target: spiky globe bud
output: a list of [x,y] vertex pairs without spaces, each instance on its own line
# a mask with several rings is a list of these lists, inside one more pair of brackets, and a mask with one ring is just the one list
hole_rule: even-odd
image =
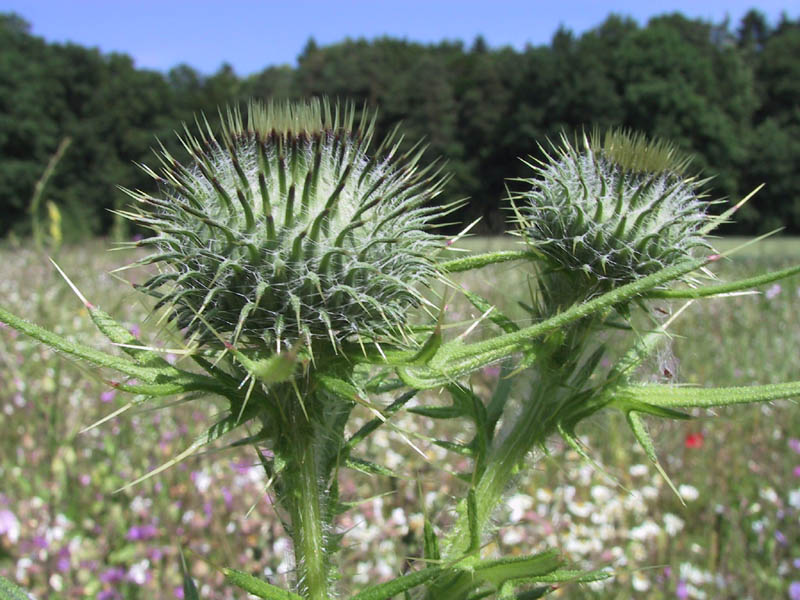
[[530,246],[543,255],[554,269],[584,272],[597,292],[632,281],[689,258],[694,247],[707,246],[701,231],[707,220],[701,188],[705,182],[684,175],[688,161],[679,157],[673,147],[663,142],[649,142],[642,136],[620,131],[611,131],[604,136],[583,137],[582,151],[575,147],[563,135],[561,145],[552,147],[552,156],[545,152],[547,160],[532,165],[536,177],[520,180],[531,187],[513,197],[520,232]]
[[156,233],[141,243],[155,248],[157,252],[140,262],[158,264],[160,272],[141,286],[143,290],[159,298],[158,306],[167,306],[178,326],[200,343],[225,343],[282,348],[323,339],[337,346],[351,335],[369,339],[384,335],[395,336],[421,298],[414,286],[437,273],[431,257],[440,244],[438,237],[429,232],[433,215],[443,211],[430,203],[440,192],[444,180],[435,169],[418,167],[421,149],[401,157],[391,135],[373,154],[367,154],[373,134],[374,116],[366,111],[356,127],[353,106],[332,106],[326,101],[313,100],[299,103],[250,103],[246,118],[234,109],[224,116],[221,133],[216,137],[206,121],[197,138],[187,131],[181,140],[192,161],[183,166],[162,147],[160,172],[145,169],[162,184],[160,198],[140,192],[128,192],[142,205],[141,211],[125,215]]

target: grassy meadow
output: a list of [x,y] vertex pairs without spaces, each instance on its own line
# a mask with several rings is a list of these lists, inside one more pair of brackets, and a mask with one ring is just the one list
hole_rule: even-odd
[[[0,328],[0,573],[31,590],[37,598],[160,599],[182,598],[179,547],[184,549],[204,598],[243,598],[224,584],[216,566],[234,566],[284,585],[292,565],[291,548],[265,490],[267,484],[251,450],[223,448],[194,457],[127,491],[114,491],[181,452],[213,419],[218,409],[213,401],[172,404],[162,411],[144,402],[88,431],[82,429],[137,399],[115,393],[102,373],[65,359],[7,328]],[[648,421],[664,466],[681,492],[685,506],[656,473],[627,431],[623,416],[605,412],[579,430],[598,464],[590,465],[554,438],[495,516],[497,530],[487,549],[513,553],[554,546],[580,565],[609,568],[615,577],[599,584],[562,586],[555,598],[786,598],[791,582],[800,580],[800,413],[796,400],[699,414],[693,420],[679,423]],[[405,475],[394,479],[342,473],[344,499],[370,498],[339,519],[338,529],[348,531],[344,581],[365,585],[405,570],[420,553],[424,511],[442,527],[449,521],[449,494],[462,484],[451,474],[464,468],[464,459],[429,443],[435,424],[405,413],[373,437],[369,451],[376,460]],[[759,294],[692,302],[677,321],[672,342],[640,377],[704,385],[743,385],[800,379],[800,276],[763,288]],[[107,347],[77,299],[44,256],[27,248],[0,246],[0,304],[33,321],[91,345]],[[170,328],[146,318],[147,301],[107,272],[132,260],[130,254],[108,251],[101,241],[61,250],[54,258],[87,297],[154,345],[163,346],[169,360],[182,361],[179,338]],[[787,266],[800,260],[800,239],[781,238],[753,245],[714,265],[717,276],[727,280]],[[515,304],[529,296],[526,268],[509,262],[477,275],[463,275],[458,283],[496,302],[506,314],[523,319],[526,313]],[[447,323],[466,323],[478,316],[474,309],[453,299],[446,311]],[[473,377],[473,388],[488,394],[498,377],[499,368],[488,368]],[[507,240],[476,239],[464,244],[472,249],[509,244]],[[664,302],[656,309],[666,316],[684,304]],[[449,439],[464,439],[469,434],[450,424]],[[744,241],[724,239],[717,244],[722,251]],[[409,447],[397,430],[403,431],[426,456]],[[140,271],[121,274],[133,282],[144,279]]]

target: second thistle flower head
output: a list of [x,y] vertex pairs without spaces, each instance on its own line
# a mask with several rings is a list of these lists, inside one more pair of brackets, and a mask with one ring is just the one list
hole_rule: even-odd
[[676,150],[664,142],[649,142],[642,136],[622,131],[611,131],[604,136],[594,134],[591,139],[583,137],[583,148],[575,147],[563,136],[561,146],[554,146],[547,160],[531,166],[535,172],[535,178],[521,180],[531,187],[514,197],[520,231],[527,243],[544,256],[553,268],[585,273],[593,285],[600,290],[627,283],[689,258],[693,249],[698,246],[709,247],[702,237],[702,228],[707,223],[706,206],[701,189],[704,182],[684,175],[688,161],[677,156]]
[[192,160],[184,166],[163,149],[159,173],[146,169],[161,185],[160,197],[129,191],[144,209],[126,216],[154,231],[155,235],[141,242],[157,250],[142,262],[159,264],[160,272],[141,287],[169,308],[178,325],[197,341],[215,344],[218,335],[228,342],[277,349],[324,339],[336,346],[350,336],[373,337],[396,334],[407,320],[407,311],[421,301],[415,285],[437,274],[430,256],[441,243],[429,230],[434,212],[441,213],[443,207],[432,207],[430,201],[439,194],[444,180],[433,170],[417,166],[421,152],[398,158],[397,145],[389,138],[373,154],[368,153],[375,119],[366,110],[357,125],[353,106],[332,106],[326,101],[315,100],[298,103],[249,104],[247,116],[229,110],[218,136],[206,125],[195,137],[187,132],[181,140]]

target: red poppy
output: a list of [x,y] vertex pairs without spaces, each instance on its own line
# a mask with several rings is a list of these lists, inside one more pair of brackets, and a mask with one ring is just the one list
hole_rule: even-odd
[[700,432],[696,432],[687,434],[685,438],[685,447],[691,449],[698,449],[702,447],[704,442],[704,435]]

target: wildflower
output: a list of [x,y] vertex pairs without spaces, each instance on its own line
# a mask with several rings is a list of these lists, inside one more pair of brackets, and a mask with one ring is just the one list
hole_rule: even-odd
[[689,597],[689,592],[687,584],[685,580],[679,580],[676,589],[676,597],[680,600],[687,600]]
[[635,590],[640,592],[644,592],[649,590],[651,586],[650,582],[642,573],[637,571],[633,573],[632,580],[632,585]]
[[793,470],[793,473],[795,477],[800,477],[800,466],[796,466]]
[[690,502],[696,500],[699,496],[699,491],[693,486],[686,484],[681,484],[678,489],[680,494],[683,499]]
[[689,449],[698,449],[703,447],[704,441],[704,435],[700,432],[694,432],[686,435],[684,443],[685,447]]
[[794,438],[790,438],[788,442],[789,447],[795,452],[799,454],[800,454],[800,439]]
[[666,513],[664,516],[664,526],[665,530],[669,536],[675,536],[683,529],[684,525],[684,521],[677,516],[671,513]]
[[800,600],[800,581],[794,581],[790,583],[788,593],[790,600]]
[[149,540],[157,536],[158,530],[155,526],[151,524],[139,526],[134,526],[130,528],[126,536],[128,540],[135,541],[144,541]]
[[21,531],[20,524],[16,516],[8,509],[0,509],[0,536],[5,535],[12,544],[16,544],[19,539],[20,533]]
[[149,560],[143,559],[130,567],[127,574],[128,580],[139,585],[143,585],[152,579],[152,575],[148,569],[150,565]]
[[106,403],[111,402],[114,398],[116,394],[116,390],[106,390],[101,393],[101,394],[100,398],[102,403]]
[[123,580],[126,574],[125,570],[121,567],[113,567],[100,574],[99,578],[101,582],[111,584],[117,583]]
[[775,283],[771,286],[765,291],[764,295],[767,300],[771,300],[778,296],[782,292],[782,288],[780,284]]

